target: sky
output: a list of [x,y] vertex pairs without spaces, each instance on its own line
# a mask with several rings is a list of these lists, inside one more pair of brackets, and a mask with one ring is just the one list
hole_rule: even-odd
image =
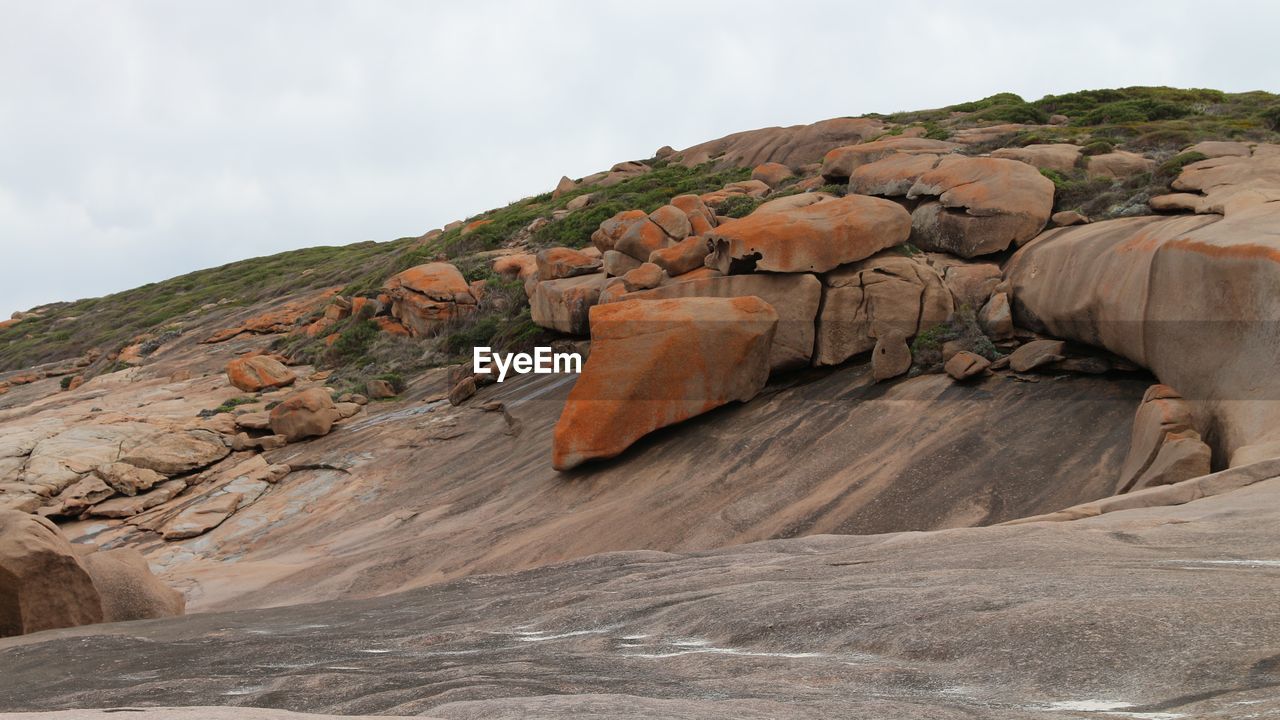
[[1029,99],[1082,89],[1142,85],[1280,91],[1273,49],[1280,22],[1278,3],[1104,2],[1029,5],[1024,2],[726,2],[496,1],[260,1],[0,0],[0,317],[43,303],[103,295],[207,267],[295,248],[407,237],[553,187],[561,175],[582,176],[627,159],[648,158],[662,144],[680,148],[742,130],[866,113],[931,108],[1011,90]]

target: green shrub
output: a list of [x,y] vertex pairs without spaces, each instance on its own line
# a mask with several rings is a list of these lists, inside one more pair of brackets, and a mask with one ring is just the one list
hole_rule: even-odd
[[752,212],[761,204],[760,200],[744,195],[734,195],[726,199],[717,209],[717,214],[732,218],[739,218],[747,216]]
[[1081,154],[1086,157],[1110,153],[1114,151],[1114,145],[1106,140],[1096,140],[1082,147]]
[[1257,115],[1258,119],[1261,120],[1264,126],[1271,130],[1280,132],[1280,102],[1261,111]]
[[67,375],[61,378],[59,382],[60,387],[63,391],[69,389],[70,385],[73,380],[73,376]]
[[1207,159],[1207,156],[1198,152],[1185,152],[1177,155],[1164,162],[1157,168],[1156,177],[1166,179],[1166,182],[1176,177],[1186,165],[1203,160]]

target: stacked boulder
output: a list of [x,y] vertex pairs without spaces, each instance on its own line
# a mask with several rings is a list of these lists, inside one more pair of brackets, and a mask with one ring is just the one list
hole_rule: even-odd
[[432,336],[451,322],[475,311],[477,302],[471,288],[457,268],[451,264],[443,262],[433,262],[414,267],[390,277],[383,286],[390,301],[390,314],[414,336]]

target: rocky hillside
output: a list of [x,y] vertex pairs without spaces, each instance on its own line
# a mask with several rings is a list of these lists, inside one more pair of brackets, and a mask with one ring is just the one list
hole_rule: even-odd
[[[1276,712],[1269,507],[1280,488],[1280,337],[1280,96],[1128,87],[1028,101],[1008,93],[946,108],[755,130],[629,162],[411,239],[304,250],[203,271],[110,297],[34,308],[0,327],[0,590],[0,635],[181,612],[160,582],[182,591],[187,613],[217,613],[0,640],[0,670],[22,682],[0,693],[0,709],[239,704],[323,712],[442,716],[825,717],[851,705],[878,717],[1238,716],[1239,707]],[[587,357],[581,374],[496,376],[469,363],[475,345],[512,350],[544,345]],[[121,609],[103,571],[113,560],[146,601]],[[52,684],[46,668],[72,642],[84,667]],[[250,655],[264,660],[232,683],[215,667]],[[80,584],[69,596],[46,583],[52,567]],[[382,685],[355,687],[342,673],[376,673]],[[131,660],[91,673],[121,651]]]

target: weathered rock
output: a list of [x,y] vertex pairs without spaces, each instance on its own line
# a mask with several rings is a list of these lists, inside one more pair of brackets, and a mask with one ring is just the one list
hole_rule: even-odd
[[630,256],[615,250],[608,250],[603,253],[602,260],[602,268],[608,277],[619,277],[640,266],[643,262]]
[[718,169],[741,167],[754,167],[767,162],[777,162],[794,168],[819,161],[830,148],[864,141],[881,133],[884,128],[883,122],[870,118],[836,118],[811,124],[788,127],[775,127],[736,133],[682,150],[677,154],[680,164],[690,168],[709,161]]
[[911,368],[912,356],[904,335],[891,330],[877,338],[872,354],[871,368],[873,378],[878,381],[882,381],[905,374]]
[[1190,405],[1170,386],[1156,384],[1147,390],[1135,417],[1130,449],[1121,470],[1116,492],[1124,493],[1160,485],[1169,485],[1210,473],[1211,452],[1195,428]]
[[723,191],[729,194],[739,194],[756,199],[762,198],[769,194],[771,189],[769,185],[758,180],[748,180],[725,184]]
[[433,262],[411,268],[388,279],[384,287],[391,301],[391,314],[403,324],[413,335],[422,336],[432,335],[454,319],[474,311],[476,302],[468,284],[458,269],[449,263]]
[[115,491],[100,478],[93,475],[88,475],[69,487],[57,496],[56,500],[61,504],[59,514],[72,516],[77,515],[89,507],[114,495]]
[[691,225],[691,235],[701,235],[706,233],[716,226],[716,218],[714,213],[703,201],[700,196],[691,194],[677,196],[672,198],[670,204],[684,212]]
[[258,392],[266,389],[282,387],[292,384],[296,379],[296,375],[279,361],[267,355],[258,355],[250,357],[231,359],[225,369],[229,382],[236,387],[247,392]]
[[178,496],[187,487],[186,480],[176,479],[161,483],[149,491],[132,497],[127,496],[108,499],[89,508],[87,514],[92,517],[117,518],[125,518],[133,516],[160,505]]
[[707,240],[700,236],[695,235],[687,238],[669,247],[656,250],[650,255],[648,262],[655,265],[672,277],[683,274],[703,266],[709,251]]
[[218,526],[237,510],[243,497],[240,493],[221,492],[199,500],[194,504],[186,508],[164,524],[159,530],[161,537],[166,540],[180,540],[199,536]]
[[1054,144],[1033,144],[1018,148],[1002,148],[995,150],[991,153],[991,157],[1020,161],[1041,169],[1046,169],[1065,173],[1074,169],[1081,156],[1081,148],[1077,145],[1066,143]]
[[298,299],[289,301],[273,309],[245,320],[236,326],[220,330],[201,342],[206,344],[222,342],[242,334],[264,334],[290,332],[300,320],[327,303],[329,299],[338,293],[341,287],[332,287]]
[[876,161],[857,166],[848,180],[848,191],[854,193],[892,197],[900,197],[908,194],[918,178],[936,167],[942,156],[931,153],[910,154],[906,153],[892,153]]
[[82,563],[100,596],[104,622],[118,622],[183,615],[186,601],[182,594],[166,585],[153,575],[145,559],[138,551],[131,548],[118,548],[90,553],[82,558]]
[[94,473],[116,492],[128,496],[133,496],[150,489],[156,485],[164,482],[167,478],[159,473],[149,469],[136,467],[125,462],[118,462],[101,465],[95,469]]
[[883,249],[902,244],[911,232],[909,215],[899,204],[881,199],[854,195],[826,201],[789,211],[749,216],[719,225],[708,238],[713,250],[706,263],[727,275],[758,271],[785,272],[824,272],[841,265],[866,258]]
[[471,376],[467,376],[456,383],[451,389],[448,394],[448,400],[451,405],[456,406],[463,404],[466,400],[473,396],[478,390],[475,378]]
[[599,271],[602,264],[600,259],[588,256],[579,251],[564,247],[553,247],[537,252],[536,259],[539,281],[546,281],[595,273]]
[[690,298],[650,301],[632,300],[595,307],[591,314],[592,351],[554,429],[553,467],[563,471],[589,460],[616,456],[649,432],[690,418],[729,402],[751,400],[765,385],[769,372],[768,355],[779,315],[764,301],[755,297],[735,298]]
[[1005,340],[1014,336],[1015,330],[1009,301],[1006,293],[1000,292],[994,294],[982,308],[977,317],[981,330],[992,340]]
[[[602,222],[598,229],[592,234],[591,239],[594,246],[603,252],[615,249],[617,242],[633,225],[649,222],[648,215],[642,210],[626,210],[618,213]],[[639,258],[641,262],[645,258]]]
[[1016,372],[1028,372],[1055,363],[1064,359],[1064,353],[1065,343],[1061,340],[1035,340],[1018,347],[1010,356],[1010,368]]
[[752,170],[751,179],[762,182],[770,188],[776,188],[786,180],[795,176],[789,167],[780,163],[772,162],[768,162],[757,166]]
[[923,249],[945,251],[965,258],[1002,251],[1012,244],[1022,244],[1040,232],[1051,214],[1054,194],[1054,184],[1031,166],[1012,160],[952,156],[942,158],[936,167],[918,178],[908,193],[907,198],[938,197],[937,201],[925,201],[912,214],[911,242]]
[[993,263],[969,263],[948,261],[943,263],[943,276],[945,284],[952,294],[957,308],[966,306],[973,310],[980,310],[988,301],[1002,278],[1002,272],[999,266]]
[[621,280],[627,292],[632,292],[654,288],[662,284],[667,277],[662,268],[652,262],[646,262],[622,276]]
[[473,233],[486,225],[492,223],[492,219],[479,219],[467,223],[461,227],[460,237],[465,237]]
[[593,274],[538,283],[531,300],[531,315],[533,322],[543,327],[569,334],[587,335],[589,330],[589,310],[598,300],[606,278],[604,273]]
[[685,212],[676,206],[668,204],[661,207],[649,214],[649,219],[660,227],[668,237],[677,242],[686,238],[692,233],[692,227],[689,219]]
[[571,179],[566,176],[562,176],[552,193],[552,198],[557,199],[567,193],[571,192],[577,188],[577,184]]
[[1247,143],[1230,141],[1202,141],[1184,149],[1183,153],[1199,153],[1211,159],[1221,157],[1247,157],[1251,155],[1251,149]]
[[1191,193],[1170,193],[1154,196],[1149,199],[1148,204],[1154,212],[1196,212],[1204,198],[1200,195]]
[[961,350],[953,355],[944,363],[944,371],[955,380],[965,380],[985,373],[991,364],[986,358],[968,351]]
[[814,351],[814,323],[822,297],[822,285],[815,276],[807,274],[762,274],[710,277],[671,283],[654,289],[623,295],[624,300],[654,300],[699,297],[734,298],[756,296],[770,304],[779,317],[769,353],[770,369],[779,370],[808,366]]
[[958,144],[951,142],[921,138],[908,138],[897,136],[869,142],[835,148],[826,153],[822,161],[821,175],[831,181],[838,181],[850,178],[854,170],[861,166],[896,153],[914,154],[927,153],[936,155],[950,153],[959,148]]
[[234,419],[237,427],[249,430],[264,431],[270,429],[270,420],[268,412],[256,412],[244,413],[237,415]]
[[528,253],[520,253],[497,257],[491,266],[495,273],[509,280],[519,279],[525,280],[538,274],[538,267],[536,255]]
[[366,394],[369,398],[376,399],[385,399],[394,397],[398,394],[390,381],[383,379],[376,378],[367,381],[365,386]]
[[809,206],[825,200],[833,200],[836,196],[821,192],[805,192],[781,197],[764,202],[753,211],[751,215],[756,215],[783,212],[788,212]]
[[838,268],[821,276],[825,289],[821,311],[818,316],[815,348],[813,357],[815,365],[834,365],[874,348],[878,337],[894,333],[909,338],[949,318],[954,310],[953,297],[936,270],[920,259],[886,251],[868,259]]
[[149,469],[166,476],[174,476],[204,467],[226,456],[230,451],[218,434],[207,430],[187,430],[174,432],[158,432],[146,437],[136,438],[121,447],[119,461],[140,468]]
[[1096,155],[1089,158],[1086,167],[1087,175],[1123,179],[1143,173],[1148,173],[1154,171],[1156,165],[1154,161],[1135,153],[1124,151],[1116,151],[1109,153]]
[[270,424],[273,433],[284,436],[288,442],[296,442],[309,437],[322,436],[329,433],[336,418],[337,412],[330,393],[322,388],[313,388],[291,393],[270,411]]
[[82,567],[72,546],[50,520],[19,512],[0,510],[0,638],[51,629],[103,622],[103,613],[100,597],[91,577]]
[[630,223],[618,238],[613,248],[644,263],[653,251],[666,247],[671,243],[671,239],[661,227],[646,216],[645,221]]
[[362,406],[356,403],[350,402],[336,402],[335,406],[341,418],[345,419],[352,417],[357,414],[362,410]]
[[1089,218],[1081,213],[1073,210],[1064,210],[1053,214],[1050,219],[1050,223],[1056,227],[1060,227],[1086,224],[1090,222]]

